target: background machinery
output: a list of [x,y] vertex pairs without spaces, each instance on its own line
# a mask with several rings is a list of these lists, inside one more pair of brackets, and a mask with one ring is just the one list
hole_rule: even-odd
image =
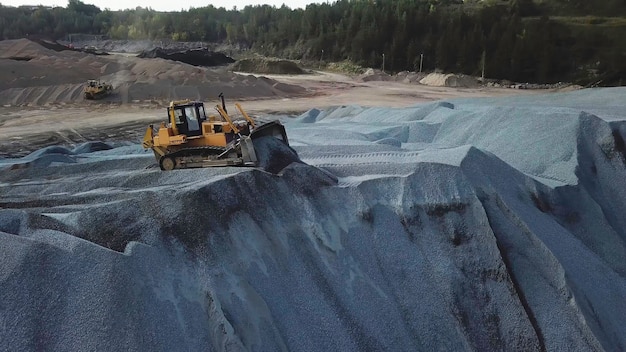
[[98,80],[88,80],[84,88],[84,95],[85,99],[95,100],[96,99],[100,99],[112,93],[113,89],[112,84],[107,84]]
[[254,141],[260,138],[271,136],[281,141],[288,146],[288,140],[284,126],[278,121],[274,121],[258,126],[253,119],[245,112],[239,104],[235,104],[245,120],[235,121],[228,115],[222,94],[220,94],[222,104],[214,106],[219,116],[212,115],[207,117],[203,102],[184,100],[171,102],[167,110],[168,116],[168,122],[162,122],[157,129],[152,124],[146,130],[142,144],[144,148],[152,150],[161,169],[166,170],[185,168],[225,166],[257,166],[258,160]]

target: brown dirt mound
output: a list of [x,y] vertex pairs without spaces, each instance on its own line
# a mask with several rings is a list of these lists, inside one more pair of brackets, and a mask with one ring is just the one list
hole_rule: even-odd
[[127,103],[156,100],[189,99],[212,99],[222,92],[232,98],[255,97],[291,96],[304,92],[303,88],[277,82],[263,77],[245,76],[233,73],[226,70],[194,66],[178,62],[161,59],[144,59],[119,55],[98,56],[80,52],[68,51],[56,52],[26,39],[0,41],[0,106],[44,105],[59,103],[83,103],[82,86],[88,79],[99,79],[114,86],[114,94],[102,101],[106,102]]
[[477,79],[473,77],[464,75],[447,74],[439,73],[432,73],[420,80],[420,84],[435,86],[455,87],[459,87],[470,88],[479,86],[479,83]]
[[226,65],[230,64],[236,61],[222,53],[210,51],[204,48],[200,48],[184,50],[170,49],[166,49],[158,47],[148,51],[144,51],[137,56],[141,58],[160,58],[168,60],[177,61],[196,66],[204,66],[208,67]]
[[40,45],[30,40],[26,39],[19,39],[15,40],[8,40],[0,41],[0,59],[19,58],[32,58],[41,56],[52,52],[51,50],[47,49]]
[[273,60],[262,58],[256,58],[254,59],[244,59],[236,62],[229,67],[231,71],[245,72],[265,74],[304,74],[305,72],[294,62],[286,60]]

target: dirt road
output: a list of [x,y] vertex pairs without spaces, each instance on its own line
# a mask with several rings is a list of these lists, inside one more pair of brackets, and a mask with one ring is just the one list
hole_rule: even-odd
[[[78,104],[50,104],[46,106],[25,108],[11,107],[0,107],[0,156],[7,157],[21,156],[45,146],[59,144],[74,144],[89,140],[117,141],[122,140],[138,142],[148,124],[162,121],[165,117],[165,103],[147,102],[131,104],[106,103],[86,101]],[[256,98],[239,100],[247,111],[254,114],[285,114],[296,115],[313,108],[324,109],[332,106],[351,105],[393,107],[403,107],[423,102],[460,97],[500,96],[530,93],[526,91],[498,88],[462,88],[434,87],[422,85],[379,81],[361,82],[354,78],[336,73],[316,72],[308,75],[279,75],[265,76],[281,83],[297,85],[306,89],[305,93],[294,97]],[[217,103],[217,99],[206,103],[209,107]]]

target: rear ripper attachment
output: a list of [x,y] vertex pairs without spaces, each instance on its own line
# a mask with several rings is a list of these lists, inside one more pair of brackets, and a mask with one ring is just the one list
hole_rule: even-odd
[[172,101],[167,109],[168,117],[168,122],[162,122],[157,129],[152,124],[146,130],[142,144],[144,148],[152,150],[161,169],[168,171],[173,169],[228,166],[258,166],[258,160],[254,142],[257,138],[270,136],[280,140],[288,146],[288,140],[284,126],[278,120],[257,126],[255,122],[243,109],[239,104],[235,105],[245,120],[234,120],[228,115],[222,94],[220,94],[221,105],[214,106],[219,116],[211,115],[207,117],[203,102],[186,100]]

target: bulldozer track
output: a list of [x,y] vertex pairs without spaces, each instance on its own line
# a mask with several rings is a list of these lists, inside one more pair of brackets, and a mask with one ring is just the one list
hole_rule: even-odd
[[231,152],[234,152],[234,146],[223,147],[211,146],[188,148],[163,155],[159,160],[159,165],[162,170],[167,170],[213,166],[236,166],[246,164],[239,156],[233,156]]
[[169,157],[186,157],[198,155],[218,155],[222,153],[228,149],[224,147],[208,146],[204,146],[206,147],[201,147],[189,148],[169,153],[164,156]]

